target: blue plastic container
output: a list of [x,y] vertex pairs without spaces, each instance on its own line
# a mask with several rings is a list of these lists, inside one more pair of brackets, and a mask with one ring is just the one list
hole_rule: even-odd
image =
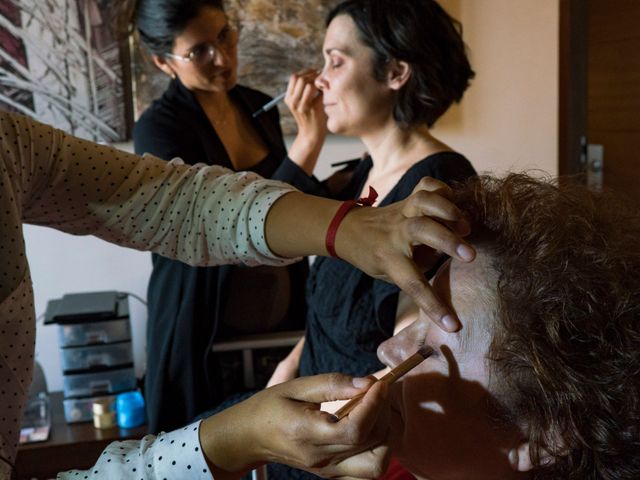
[[117,395],[116,401],[117,423],[122,428],[134,428],[144,424],[146,420],[145,415],[145,404],[141,393],[137,391],[132,392],[128,392]]

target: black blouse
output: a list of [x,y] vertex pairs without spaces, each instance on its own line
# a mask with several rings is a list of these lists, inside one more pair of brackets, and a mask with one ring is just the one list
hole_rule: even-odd
[[[304,346],[299,365],[299,376],[304,376],[337,371],[358,376],[368,375],[385,367],[377,358],[376,351],[379,344],[393,335],[399,291],[397,286],[371,277],[342,260],[319,256],[312,265],[306,288],[307,312],[307,327]],[[306,192],[343,200],[359,198],[373,162],[368,157],[360,161],[354,161],[346,168],[337,172],[324,182],[308,176],[291,161],[285,161],[281,167],[287,175],[289,183]],[[426,175],[450,184],[477,174],[467,158],[455,152],[443,152],[428,156],[409,169],[379,205],[383,206],[402,200],[410,195],[417,183]],[[308,480],[320,478],[310,473],[279,464],[268,464],[268,476],[270,480]]]
[[[312,266],[306,289],[307,310],[307,330],[306,339],[300,362],[299,371],[302,376],[338,371],[358,376],[367,375],[384,367],[377,358],[376,351],[379,344],[393,335],[399,291],[398,286],[371,277],[342,260],[326,257],[318,257]],[[400,201],[408,197],[422,177],[429,176],[450,184],[477,174],[467,159],[455,152],[443,152],[429,156],[412,166],[379,204],[383,206]],[[355,167],[351,179],[335,197],[341,198],[358,198],[372,166],[371,158],[366,158]]]
[[[282,305],[269,309],[264,302],[281,300],[282,296],[273,294],[275,279],[288,275],[288,307],[284,304],[284,316],[275,329],[284,330],[305,328],[304,286],[308,269],[306,260],[279,270],[268,267],[249,272],[241,267],[194,267],[156,255],[152,255],[153,269],[148,288],[147,366],[145,380],[145,392],[150,433],[174,429],[189,422],[200,413],[212,408],[230,393],[222,380],[221,368],[211,350],[214,339],[241,333],[229,319],[242,315],[251,318],[255,308],[264,311],[283,309]],[[166,160],[179,157],[189,164],[203,163],[220,165],[234,169],[222,142],[194,96],[179,80],[173,80],[162,96],[147,109],[135,125],[133,136],[136,154],[149,153]],[[238,86],[229,91],[232,99],[251,120],[258,134],[270,153],[250,170],[268,178],[281,179],[280,168],[287,154],[276,108],[254,119],[250,115],[271,98],[248,87]],[[253,275],[253,293],[246,293],[249,287],[240,289],[235,286],[245,283],[248,274]],[[261,297],[262,303],[256,301],[255,296]]]

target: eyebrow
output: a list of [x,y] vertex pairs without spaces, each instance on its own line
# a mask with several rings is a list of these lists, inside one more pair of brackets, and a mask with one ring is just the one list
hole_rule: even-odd
[[[204,46],[209,45],[212,43],[208,41],[202,41],[198,43],[189,47],[184,55],[188,55],[194,51],[195,50]],[[224,24],[216,36],[217,40],[220,36],[222,34],[227,30],[227,31],[231,29],[231,23],[228,18],[227,18]]]
[[352,56],[352,52],[350,48],[346,47],[344,48],[333,47],[325,49],[325,54],[328,55],[335,51],[339,53],[341,53],[348,56]]

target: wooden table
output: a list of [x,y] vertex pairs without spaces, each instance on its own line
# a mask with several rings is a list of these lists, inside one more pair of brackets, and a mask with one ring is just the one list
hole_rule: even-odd
[[65,419],[62,402],[63,397],[62,392],[51,392],[50,397],[52,424],[49,440],[45,442],[32,443],[19,446],[15,469],[15,476],[18,480],[27,479],[45,479],[54,478],[58,472],[73,469],[86,469],[94,465],[99,455],[108,444],[117,440],[142,438],[147,432],[147,425],[132,429],[122,429],[117,427],[105,430],[95,429],[92,422],[68,424]]

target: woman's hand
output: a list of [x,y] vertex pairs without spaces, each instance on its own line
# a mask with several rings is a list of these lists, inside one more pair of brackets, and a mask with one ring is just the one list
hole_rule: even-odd
[[[463,261],[472,261],[476,251],[462,238],[469,233],[470,227],[462,212],[450,201],[452,192],[446,184],[426,176],[414,190],[413,194],[403,201],[381,208],[354,208],[348,213],[339,226],[336,236],[336,252],[342,258],[372,276],[394,282],[434,321],[446,331],[455,331],[460,328],[459,321],[450,307],[435,295],[424,274],[441,252]],[[336,201],[293,192],[280,197],[270,209],[265,224],[265,235],[271,251],[281,256],[290,258],[308,255],[328,255],[326,248],[326,232],[339,206]]]
[[313,69],[309,69],[299,73],[295,73],[290,77],[285,98],[285,102],[293,116],[298,128],[298,133],[289,150],[289,157],[309,175],[313,173],[318,157],[327,134],[327,119],[322,101],[322,92],[315,87],[314,81],[319,73]]
[[461,239],[470,233],[470,227],[463,214],[451,201],[452,191],[447,185],[433,178],[425,177],[418,184],[410,197],[400,202],[381,208],[355,208],[345,218],[337,231],[336,242],[336,251],[338,255],[372,276],[394,282],[433,320],[442,328],[448,331],[455,331],[460,327],[459,321],[447,306],[435,295],[423,273],[431,267],[442,252],[463,261],[471,261],[475,256],[475,250]]
[[267,383],[267,388],[289,381],[297,377],[300,360],[301,355],[305,340],[303,336],[296,344],[290,353],[283,360],[279,362],[273,374]]
[[[278,462],[309,471],[326,478],[376,478],[385,471],[389,452],[384,442],[387,436],[389,411],[386,399],[386,385],[367,379],[357,379],[339,374],[326,374],[317,376],[301,378],[261,391],[254,396],[204,421],[200,430],[200,442],[216,479],[238,478],[244,472],[266,462]],[[352,397],[367,390],[362,402],[348,415],[338,422],[333,421],[332,416],[319,408],[321,402]]]

